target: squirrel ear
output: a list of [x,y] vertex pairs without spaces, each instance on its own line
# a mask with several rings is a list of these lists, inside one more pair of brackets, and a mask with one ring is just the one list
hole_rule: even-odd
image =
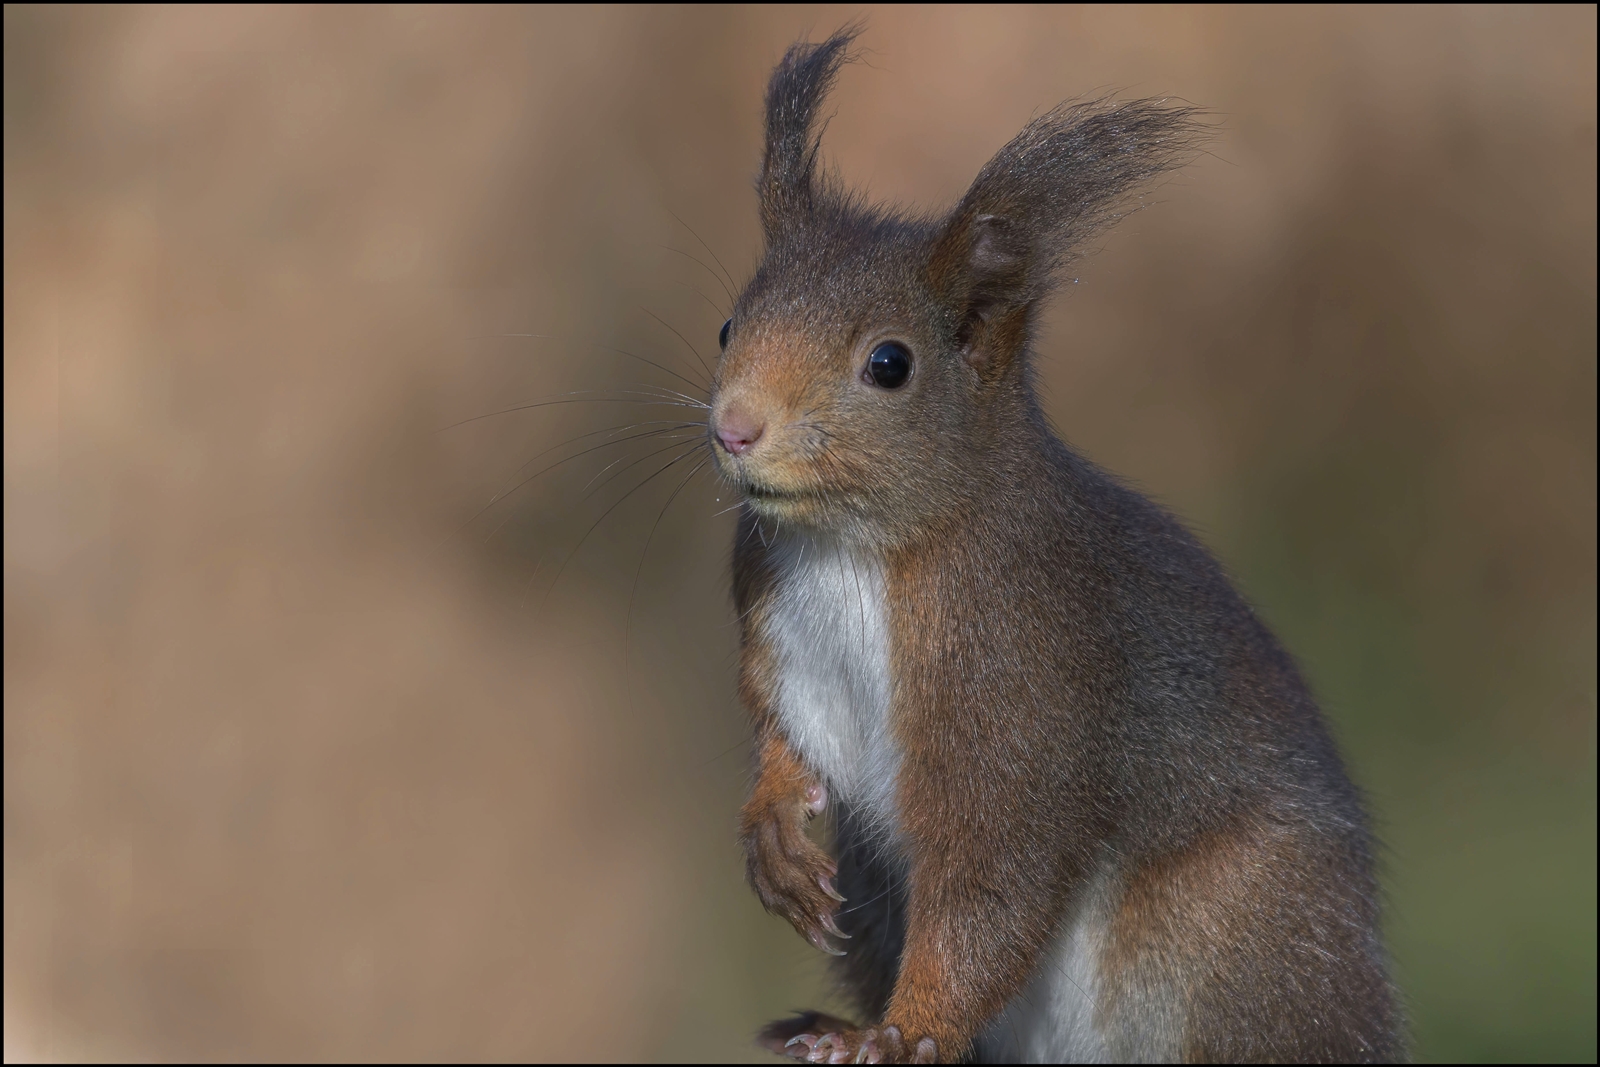
[[1061,267],[1086,238],[1118,218],[1130,193],[1142,182],[1182,164],[1202,139],[1204,128],[1195,109],[1146,100],[1125,102],[1100,100],[1060,106],[1033,121],[985,166],[939,232],[929,263],[929,282],[958,312],[957,339],[974,365],[1008,361],[1025,343],[1030,312],[1053,288]]
[[1034,257],[1028,234],[1016,218],[999,214],[958,211],[946,226],[932,257],[930,275],[935,289],[959,311],[956,339],[966,359],[977,368],[996,363],[995,356],[1008,355],[1022,339],[1019,329],[1025,329],[1026,308],[1030,304],[1029,265]]
[[810,216],[817,191],[817,170],[821,133],[818,127],[818,109],[835,82],[840,66],[852,58],[848,48],[862,30],[861,23],[851,23],[820,44],[802,42],[791,46],[772,74],[766,94],[766,127],[764,159],[758,186],[761,218],[769,243],[793,224]]
[[967,256],[967,267],[974,280],[987,279],[992,283],[1019,275],[1026,264],[1028,250],[1026,240],[1012,221],[1002,216],[991,214],[982,214],[975,217],[970,224],[969,248]]

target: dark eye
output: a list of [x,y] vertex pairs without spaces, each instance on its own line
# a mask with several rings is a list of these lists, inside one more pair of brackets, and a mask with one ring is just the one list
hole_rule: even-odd
[[864,375],[873,383],[884,389],[897,389],[907,381],[912,369],[912,357],[907,348],[896,342],[887,342],[876,347],[871,354]]
[[728,340],[732,321],[730,317],[722,326],[719,335],[719,347],[725,350]]

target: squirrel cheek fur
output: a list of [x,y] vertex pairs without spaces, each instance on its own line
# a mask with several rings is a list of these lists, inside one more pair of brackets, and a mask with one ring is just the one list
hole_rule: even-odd
[[[750,883],[764,905],[837,960],[839,980],[860,1011],[860,1024],[809,1012],[763,1030],[768,1048],[814,1062],[1137,1060],[1386,1061],[1404,1057],[1399,1018],[1378,933],[1377,891],[1365,814],[1297,669],[1205,551],[1172,517],[1062,444],[1041,414],[1030,377],[1030,336],[1038,311],[1074,247],[1113,219],[1132,191],[1190,155],[1203,132],[1193,111],[1150,101],[1097,101],[1058,108],[1034,120],[982,170],[964,198],[946,215],[910,215],[867,204],[819,169],[818,110],[855,37],[849,29],[820,44],[796,44],[777,66],[767,92],[766,151],[757,188],[767,254],[736,302],[714,384],[711,426],[720,472],[745,493],[734,553],[734,599],[741,622],[740,695],[754,722],[757,776],[740,821]],[[806,824],[826,805],[836,818],[832,856],[807,836]],[[869,363],[886,344],[912,361],[879,382]]]

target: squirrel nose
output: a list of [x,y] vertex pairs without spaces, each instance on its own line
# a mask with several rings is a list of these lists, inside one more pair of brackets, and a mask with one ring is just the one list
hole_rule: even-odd
[[765,425],[743,412],[736,409],[724,413],[717,421],[716,436],[726,450],[730,453],[736,455],[742,454],[755,444],[764,431]]

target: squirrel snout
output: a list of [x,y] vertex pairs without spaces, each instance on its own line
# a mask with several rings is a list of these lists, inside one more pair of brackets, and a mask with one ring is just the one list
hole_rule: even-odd
[[736,408],[724,412],[716,421],[715,435],[725,450],[734,455],[742,454],[755,444],[765,430],[765,423],[757,420],[742,410]]

